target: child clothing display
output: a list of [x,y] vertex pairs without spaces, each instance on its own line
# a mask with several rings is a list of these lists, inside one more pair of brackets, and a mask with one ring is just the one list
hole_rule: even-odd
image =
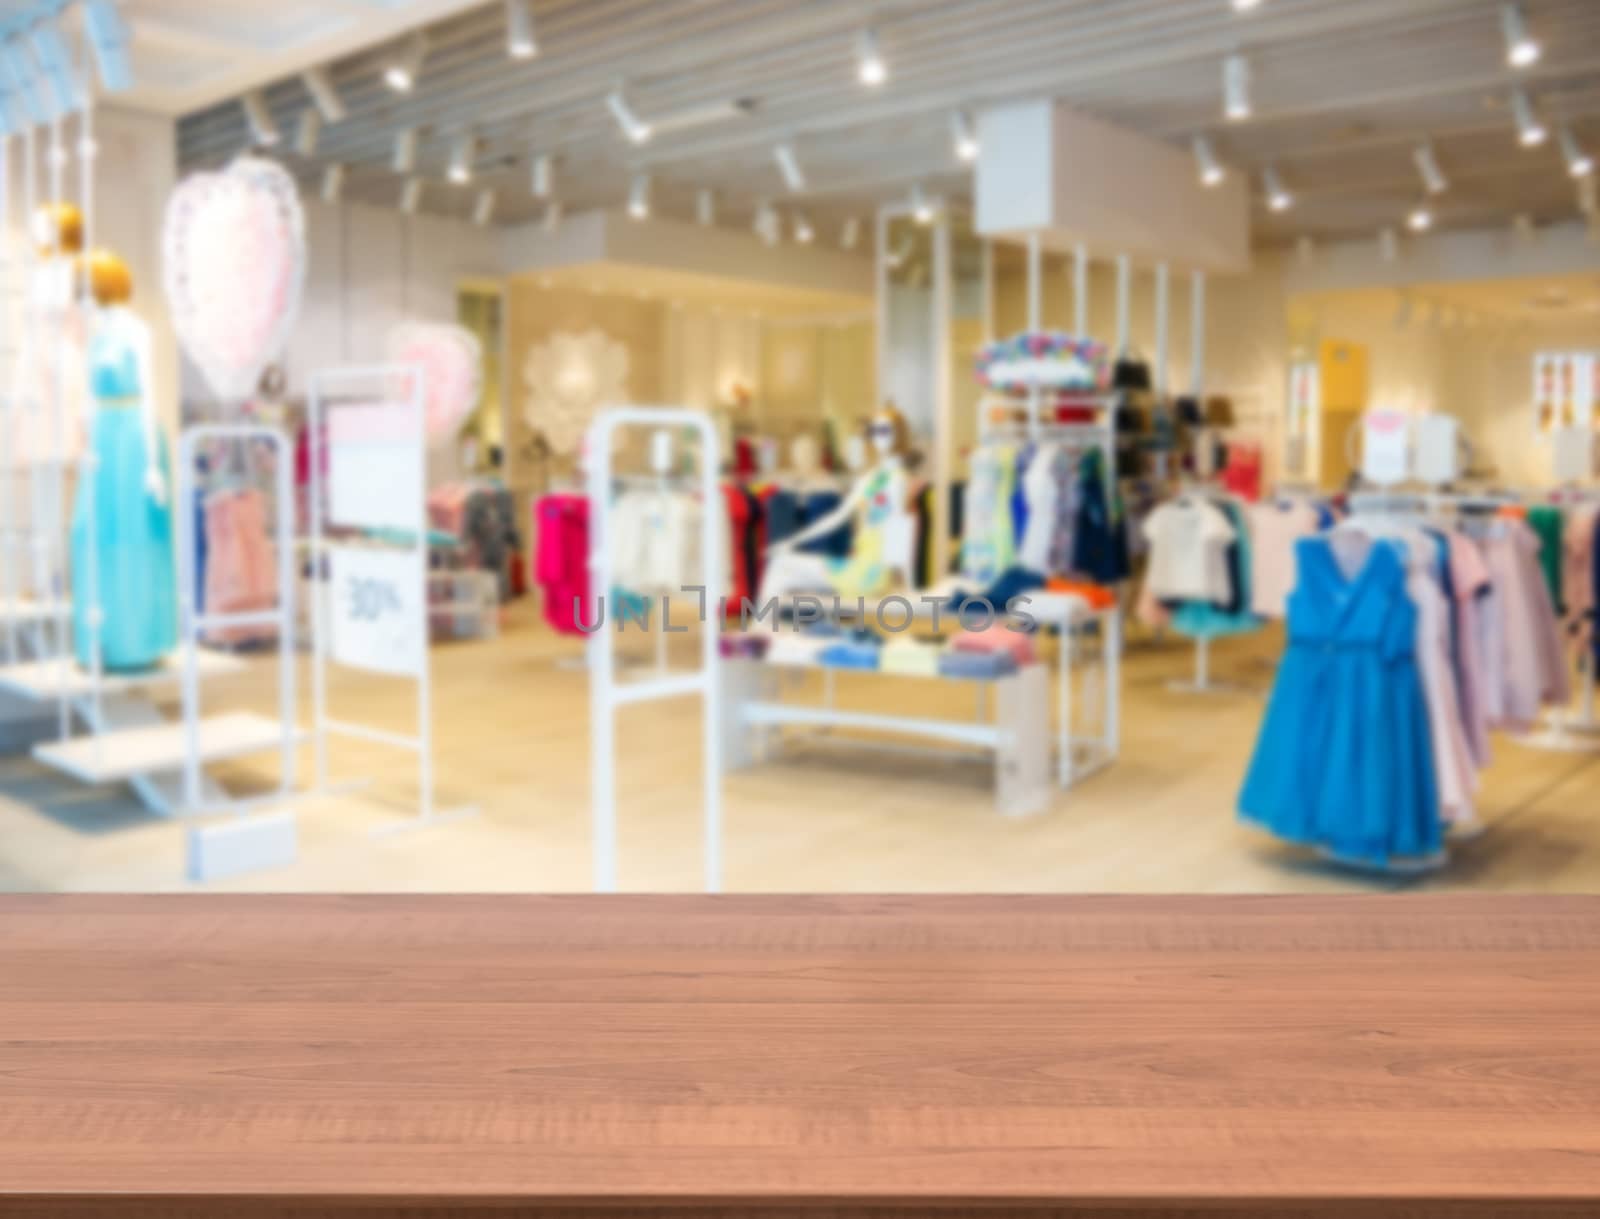
[[1247,517],[1253,552],[1250,604],[1252,612],[1262,617],[1283,618],[1287,613],[1288,599],[1296,581],[1295,563],[1296,543],[1302,538],[1312,536],[1319,528],[1319,519],[1315,507],[1303,500],[1251,504]]
[[[215,490],[204,497],[203,510],[204,563],[203,568],[203,604],[208,613],[222,615],[270,610],[278,604],[277,551],[268,531],[266,498],[256,489]],[[278,634],[271,625],[225,627],[208,634],[208,641],[233,644],[271,641]]]
[[146,418],[143,345],[149,342],[142,323],[120,305],[102,312],[90,343],[90,388],[97,402],[90,438],[93,465],[78,486],[71,533],[74,645],[79,664],[91,665],[95,634],[90,625],[91,599],[102,611],[98,635],[101,663],[108,671],[137,671],[154,665],[177,644],[177,615],[170,468],[165,440]]
[[588,565],[589,531],[589,505],[582,495],[558,494],[544,496],[535,502],[532,512],[535,541],[533,582],[543,591],[543,615],[549,625],[564,634],[579,634],[580,612],[586,616],[580,621],[587,621],[589,590]]

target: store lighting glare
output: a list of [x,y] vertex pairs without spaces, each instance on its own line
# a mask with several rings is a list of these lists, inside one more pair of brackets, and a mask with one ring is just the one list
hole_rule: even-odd
[[859,242],[860,230],[860,222],[858,217],[851,216],[846,219],[842,227],[840,242],[842,248],[846,250],[854,250]]
[[877,88],[887,82],[888,76],[887,66],[882,56],[876,29],[869,27],[862,30],[858,37],[856,51],[858,80],[864,85]]
[[394,173],[407,174],[415,171],[418,145],[418,131],[414,128],[405,128],[395,134],[391,164]]
[[933,222],[935,215],[935,207],[920,184],[913,184],[910,190],[909,200],[913,217],[917,223],[927,225]]
[[458,185],[464,185],[471,181],[476,148],[476,138],[469,133],[464,133],[453,140],[447,173],[448,181]]
[[1414,160],[1426,190],[1430,194],[1436,195],[1445,193],[1449,187],[1449,183],[1440,166],[1434,149],[1431,143],[1423,143],[1414,150]]
[[322,124],[321,114],[312,106],[302,111],[298,119],[295,142],[296,151],[303,157],[314,156],[318,145]]
[[1241,54],[1236,53],[1225,58],[1223,69],[1224,114],[1228,121],[1237,122],[1250,118],[1253,112],[1251,97],[1251,75],[1249,61]]
[[1586,153],[1578,143],[1575,135],[1570,127],[1564,126],[1559,131],[1558,138],[1568,173],[1575,178],[1584,178],[1594,174],[1594,159]]
[[129,89],[133,83],[130,55],[131,35],[115,0],[84,0],[83,6],[85,33],[93,55],[101,83],[108,92],[119,92]]
[[1532,37],[1529,31],[1524,10],[1520,2],[1508,2],[1501,5],[1501,23],[1507,50],[1507,63],[1514,68],[1525,68],[1537,63],[1543,53],[1539,42]]
[[384,73],[384,81],[394,91],[404,93],[412,90],[420,74],[429,49],[426,36],[419,31],[414,33],[402,44],[386,67]]
[[424,184],[422,178],[413,177],[406,180],[403,186],[400,198],[400,209],[403,214],[412,215],[418,211],[422,198]]
[[341,199],[346,177],[346,170],[343,164],[335,163],[327,166],[323,173],[321,187],[321,197],[324,202],[330,204],[338,203]]
[[479,227],[485,227],[492,221],[496,201],[495,193],[491,188],[480,191],[475,200],[472,215],[472,222]]
[[1425,232],[1431,229],[1434,221],[1432,210],[1426,200],[1417,204],[1408,215],[1407,222],[1409,229],[1414,232]]
[[711,188],[701,188],[696,195],[696,219],[698,224],[703,227],[712,227],[716,221],[716,194]]
[[533,156],[531,167],[531,191],[536,198],[547,199],[551,197],[553,190],[553,157],[546,152]]
[[616,121],[623,135],[633,144],[643,144],[651,138],[653,131],[650,125],[641,120],[628,102],[623,88],[619,87],[606,96],[606,104]]
[[347,115],[347,111],[326,68],[310,68],[302,74],[302,82],[318,112],[325,123],[332,124],[342,121]]
[[645,220],[650,214],[650,203],[651,181],[648,174],[640,173],[635,176],[631,184],[628,203],[628,213],[635,220]]
[[803,215],[798,213],[793,217],[794,236],[796,241],[801,244],[810,244],[814,239],[814,230],[808,219]]
[[1293,195],[1289,192],[1277,170],[1271,166],[1263,171],[1262,178],[1269,209],[1275,212],[1283,212],[1289,210],[1294,204]]
[[972,117],[964,110],[956,110],[951,117],[951,123],[954,151],[958,160],[969,163],[974,162],[979,155],[980,147]]
[[533,58],[537,53],[537,44],[530,0],[505,0],[506,18],[507,53],[512,59],[525,60]]
[[258,146],[269,147],[276,145],[281,137],[263,96],[259,91],[251,91],[242,96],[241,103],[250,131],[253,143]]
[[1209,140],[1202,136],[1196,136],[1193,141],[1193,149],[1201,182],[1207,187],[1215,187],[1221,184],[1225,177],[1225,171],[1216,156],[1215,151]]
[[773,156],[786,186],[792,192],[800,192],[806,188],[806,180],[791,143],[780,143],[773,149]]
[[1519,141],[1523,147],[1536,147],[1542,145],[1548,137],[1548,132],[1528,94],[1523,89],[1515,89],[1511,96],[1511,105],[1518,131]]
[[1252,11],[1260,6],[1262,0],[1232,0],[1232,7],[1234,11],[1242,13]]

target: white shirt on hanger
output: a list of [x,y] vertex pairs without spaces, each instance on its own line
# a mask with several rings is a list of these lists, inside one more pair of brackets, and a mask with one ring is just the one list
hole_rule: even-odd
[[1161,505],[1146,520],[1143,531],[1151,550],[1147,579],[1151,591],[1158,600],[1224,602],[1230,599],[1230,581],[1225,550],[1237,534],[1225,513],[1215,505],[1196,497],[1185,497]]
[[1046,444],[1040,446],[1034,454],[1023,478],[1023,487],[1027,507],[1028,519],[1017,560],[1020,566],[1041,574],[1049,574],[1050,555],[1059,495],[1053,468],[1058,446]]

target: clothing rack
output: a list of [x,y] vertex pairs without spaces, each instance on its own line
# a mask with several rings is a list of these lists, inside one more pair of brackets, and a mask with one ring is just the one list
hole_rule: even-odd
[[[1548,714],[1545,729],[1519,737],[1519,743],[1530,747],[1549,751],[1578,753],[1600,751],[1600,697],[1597,693],[1597,660],[1593,640],[1582,649],[1582,684],[1579,698],[1580,708],[1574,715],[1570,707]],[[1562,508],[1600,503],[1600,488],[1567,483],[1560,486],[1527,493],[1526,500],[1539,500]],[[1600,619],[1590,628],[1600,633]],[[1595,614],[1600,618],[1600,607],[1596,607]]]

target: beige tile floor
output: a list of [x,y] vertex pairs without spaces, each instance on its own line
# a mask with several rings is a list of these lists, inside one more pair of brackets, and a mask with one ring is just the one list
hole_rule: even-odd
[[[1190,672],[1193,651],[1180,641],[1138,646],[1125,663],[1124,755],[1116,767],[1059,796],[1044,816],[1005,820],[992,811],[989,770],[974,762],[919,759],[803,743],[773,762],[727,777],[726,887],[742,891],[1090,891],[1311,892],[1399,888],[1600,893],[1600,756],[1535,752],[1501,739],[1480,800],[1487,832],[1456,847],[1446,871],[1405,881],[1351,874],[1303,858],[1235,825],[1233,802],[1259,722],[1278,640],[1268,635],[1218,646],[1215,671],[1256,691],[1203,697],[1170,692],[1166,682]],[[301,857],[293,866],[225,883],[220,888],[295,891],[583,891],[589,887],[587,677],[571,664],[581,646],[549,635],[520,607],[500,641],[445,646],[434,651],[440,803],[476,806],[475,817],[411,830],[397,807],[414,793],[408,759],[364,746],[336,746],[337,772],[375,780],[359,795],[300,802]],[[143,813],[123,789],[88,789],[20,757],[0,759],[0,890],[163,890],[183,888],[184,828]],[[682,703],[630,709],[619,723],[625,758],[618,777],[622,888],[684,892],[700,887],[698,712]],[[936,683],[848,674],[841,685],[843,703],[928,714],[971,715],[970,692]],[[406,727],[411,710],[406,687],[358,678],[334,688],[339,714]],[[271,707],[271,668],[212,689],[210,705]],[[272,782],[276,767],[266,759],[226,772],[242,788]]]

